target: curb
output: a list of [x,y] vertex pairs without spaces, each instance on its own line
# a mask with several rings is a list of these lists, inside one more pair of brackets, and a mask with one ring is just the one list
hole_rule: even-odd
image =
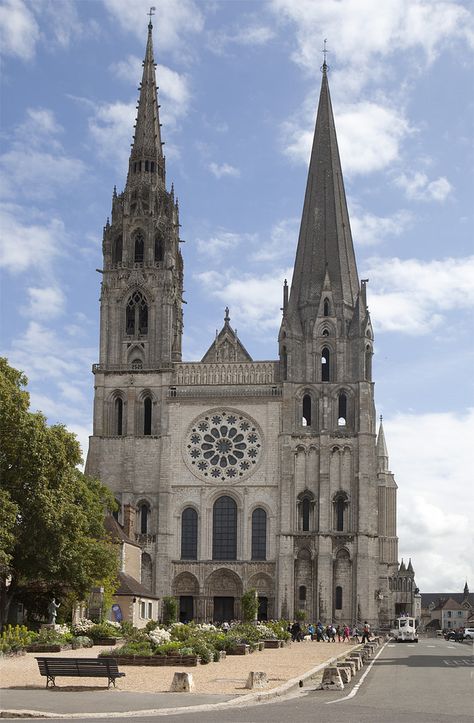
[[304,681],[339,659],[358,649],[360,645],[356,644],[352,648],[334,656],[297,677],[293,678],[270,690],[246,694],[221,703],[186,706],[181,707],[113,712],[93,713],[60,713],[18,709],[0,711],[0,718],[39,718],[46,719],[50,718],[71,719],[128,718],[146,716],[160,716],[222,710],[230,708],[244,707],[255,703],[262,702],[281,697],[300,687],[300,681]]

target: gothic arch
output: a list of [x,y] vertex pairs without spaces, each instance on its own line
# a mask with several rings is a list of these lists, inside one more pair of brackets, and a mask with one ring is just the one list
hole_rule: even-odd
[[122,390],[114,390],[110,395],[107,403],[108,409],[108,430],[110,436],[125,436],[127,432],[127,418],[126,409],[127,407],[126,396]]
[[345,547],[341,547],[336,550],[334,554],[333,571],[333,583],[334,587],[333,592],[334,606],[333,615],[335,620],[342,621],[352,620],[352,562],[349,550]]
[[175,577],[172,584],[173,595],[179,596],[184,595],[199,595],[200,591],[199,582],[195,575],[189,572],[182,572]]
[[137,396],[135,406],[135,434],[138,436],[156,436],[157,432],[157,419],[156,408],[157,402],[155,394],[149,389],[142,389]]
[[[332,395],[332,402],[331,406],[332,410],[332,419],[331,423],[333,428],[337,428],[341,426],[350,427],[354,427],[355,411],[355,399],[353,391],[349,386],[340,386],[339,388],[335,389]],[[345,424],[342,425],[341,418],[345,419]],[[345,396],[345,403],[344,405],[343,398]]]
[[152,504],[148,499],[144,498],[140,498],[136,505],[137,515],[137,521],[136,530],[138,534],[150,534],[151,528],[151,518]]
[[128,290],[124,309],[125,313],[125,335],[129,337],[143,337],[148,335],[149,319],[150,304],[147,295],[137,288],[134,290]]
[[333,496],[332,500],[333,510],[333,529],[340,532],[347,532],[349,528],[349,513],[350,497],[346,491],[342,490],[338,490]]
[[306,532],[314,531],[315,527],[315,508],[316,502],[314,494],[309,489],[305,488],[297,497],[297,528],[299,531]]
[[222,595],[234,597],[241,597],[243,590],[243,581],[237,573],[224,567],[222,567],[212,572],[206,579],[204,586],[205,594],[210,597],[217,595]]

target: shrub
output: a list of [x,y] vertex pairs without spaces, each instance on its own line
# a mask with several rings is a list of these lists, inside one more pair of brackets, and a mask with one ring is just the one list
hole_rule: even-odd
[[7,625],[0,638],[1,648],[2,652],[9,652],[22,649],[36,640],[38,634],[31,630],[30,630],[25,626],[15,625],[17,626]]
[[108,622],[104,621],[104,622],[95,624],[89,628],[88,632],[88,636],[92,638],[95,641],[105,638],[113,638],[120,637],[121,633],[121,628],[117,628],[117,627]]
[[305,620],[306,618],[306,611],[302,610],[296,610],[295,613],[295,618],[296,620],[301,622]]
[[154,648],[153,655],[169,655],[175,652],[179,651],[180,647],[182,647],[181,643],[177,641],[172,642],[168,642],[158,645]]
[[184,646],[186,647],[180,647],[178,651],[180,655],[186,656],[193,655],[193,649],[192,647],[188,647]]
[[260,623],[255,626],[259,634],[261,640],[269,640],[278,639],[278,637],[274,630],[270,626]]
[[244,623],[232,627],[228,635],[229,635],[238,642],[248,644],[254,649],[259,640],[261,640],[261,636],[256,625],[253,625],[249,623]]
[[66,642],[64,639],[65,636],[53,629],[43,628],[38,634],[34,642],[43,645],[56,644],[60,644]]
[[206,643],[198,639],[188,641],[192,648],[193,653],[201,658],[201,663],[205,664],[211,662],[214,656],[214,652]]
[[86,636],[77,636],[73,638],[72,643],[72,647],[73,649],[84,648],[89,648],[93,646],[93,642],[92,639]]
[[287,640],[291,638],[291,634],[287,631],[288,622],[284,620],[279,620],[277,621],[267,621],[265,625],[267,627],[273,631],[277,639],[283,640]]
[[76,623],[72,626],[72,630],[75,635],[81,635],[86,634],[94,625],[94,621],[87,619],[81,619]]
[[169,642],[171,639],[171,633],[167,630],[161,627],[157,627],[148,633],[148,638],[156,645],[160,645],[163,643]]
[[252,588],[243,594],[241,600],[241,604],[243,621],[248,623],[256,620],[258,609],[258,598],[256,589]]
[[135,631],[137,631],[137,627],[136,629],[131,622],[122,620],[120,624],[121,632],[123,637],[127,639],[129,639],[133,638]]
[[165,596],[163,599],[163,622],[166,626],[177,621],[178,613],[178,601],[176,597],[170,596]]
[[[141,642],[128,642],[113,651],[113,656],[120,656],[129,657],[133,656],[146,657],[151,657],[153,653],[152,647],[150,642],[143,641]],[[104,651],[98,655],[109,657],[111,653]]]

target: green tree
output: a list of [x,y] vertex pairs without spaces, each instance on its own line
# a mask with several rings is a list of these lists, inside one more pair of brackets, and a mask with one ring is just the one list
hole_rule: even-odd
[[167,625],[171,624],[177,621],[178,617],[178,601],[176,597],[170,596],[165,596],[162,601],[163,605],[163,623]]
[[256,589],[252,588],[247,591],[242,595],[241,602],[242,618],[244,622],[252,622],[256,620],[257,616],[259,603]]
[[67,431],[63,425],[48,426],[43,414],[29,412],[29,396],[25,389],[28,380],[22,373],[8,365],[7,360],[0,357],[0,437],[2,441],[0,452],[0,498],[2,531],[0,535],[0,611],[2,625],[6,621],[11,602],[30,588],[58,594],[64,589],[81,599],[94,586],[115,578],[119,561],[114,546],[108,542],[103,522],[106,511],[114,506],[113,496],[101,483],[84,475],[76,468],[81,461],[80,447],[75,435]]

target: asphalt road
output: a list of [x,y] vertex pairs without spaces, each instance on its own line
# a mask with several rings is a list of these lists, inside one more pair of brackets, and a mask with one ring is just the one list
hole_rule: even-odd
[[[326,723],[474,723],[474,668],[473,645],[469,643],[453,643],[440,639],[420,639],[419,644],[399,644],[391,643],[385,646],[361,684],[361,673],[357,675],[354,682],[338,693],[304,689],[293,698],[272,703],[243,708],[168,716],[178,723],[309,723],[318,721]],[[155,722],[162,719],[149,717],[132,718],[139,723]]]

